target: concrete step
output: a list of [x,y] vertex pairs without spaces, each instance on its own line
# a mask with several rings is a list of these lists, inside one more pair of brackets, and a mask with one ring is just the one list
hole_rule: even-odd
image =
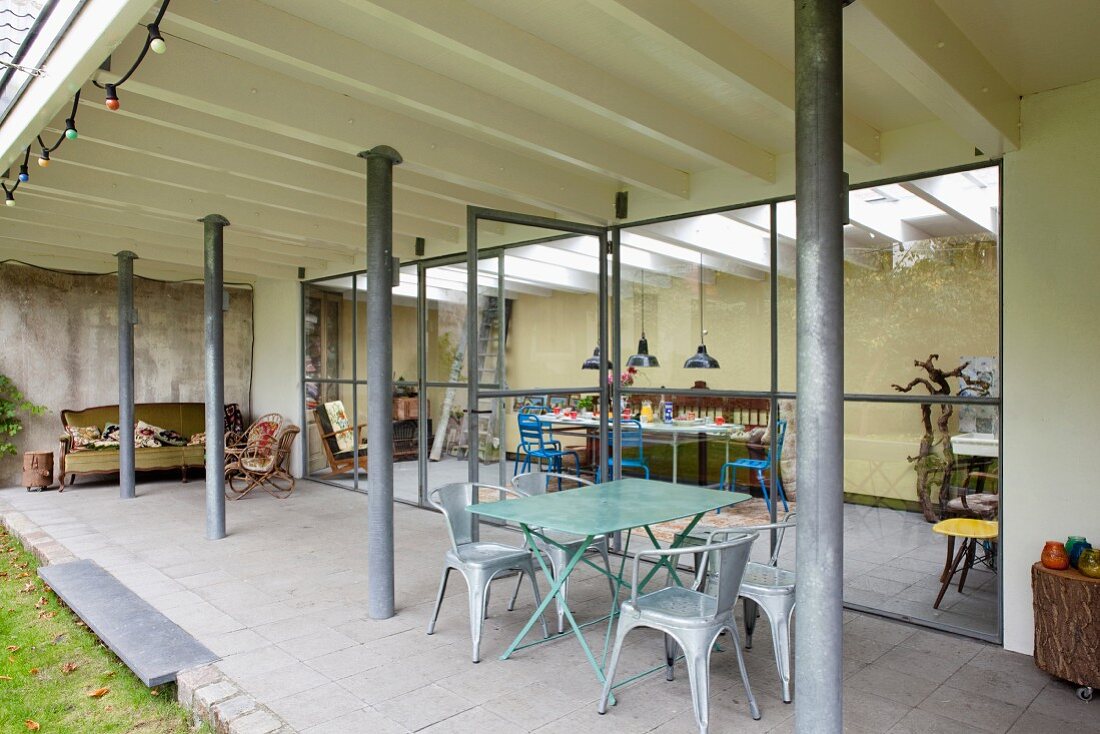
[[94,561],[80,560],[39,568],[38,574],[53,590],[87,625],[146,685],[151,687],[174,681],[178,672],[216,661],[218,657],[189,634],[142,599]]

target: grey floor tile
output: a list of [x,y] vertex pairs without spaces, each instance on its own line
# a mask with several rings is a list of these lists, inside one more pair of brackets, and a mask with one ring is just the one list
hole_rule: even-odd
[[366,707],[345,714],[330,720],[302,730],[302,734],[406,734],[411,730],[387,718],[370,707]]
[[1004,702],[979,693],[964,691],[945,684],[932,693],[918,708],[945,717],[954,719],[960,723],[975,730],[999,734],[1008,730],[1024,711],[1024,706]]
[[870,664],[846,679],[845,683],[848,687],[861,689],[913,708],[918,705],[939,686],[938,682],[907,673],[897,671],[880,664]]
[[454,716],[473,707],[473,703],[435,684],[430,684],[423,687],[381,703],[375,707],[380,713],[413,731],[416,731]]
[[363,708],[363,704],[349,693],[332,682],[297,693],[290,696],[272,701],[268,704],[270,708],[292,726],[299,730],[329,722],[336,718]]

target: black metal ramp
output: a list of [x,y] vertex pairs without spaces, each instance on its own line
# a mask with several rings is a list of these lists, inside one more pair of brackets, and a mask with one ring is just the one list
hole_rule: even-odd
[[218,657],[189,634],[150,605],[95,562],[86,559],[39,568],[38,574],[53,590],[123,662],[149,687],[175,680],[179,671],[216,661]]

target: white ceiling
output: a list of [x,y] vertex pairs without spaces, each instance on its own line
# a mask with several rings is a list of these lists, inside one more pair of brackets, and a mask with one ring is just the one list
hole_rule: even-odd
[[[786,176],[794,140],[792,3],[773,0],[333,0],[173,0],[161,26],[169,52],[149,58],[120,90],[121,111],[105,111],[102,92],[85,81],[77,120],[81,139],[61,146],[48,170],[31,165],[31,180],[17,191],[17,206],[0,212],[0,257],[107,268],[120,248],[138,252],[140,269],[193,274],[201,263],[200,216],[216,211],[228,217],[226,269],[236,277],[296,277],[299,265],[311,276],[362,267],[365,236],[363,163],[355,154],[380,143],[396,147],[406,160],[395,172],[395,250],[410,257],[415,236],[426,237],[428,255],[463,250],[467,203],[598,224],[612,221],[614,193],[624,189],[667,203],[668,211],[687,210],[716,172],[766,193]],[[1091,31],[1100,19],[1100,3],[1072,0],[1036,3],[1019,0],[859,0],[845,11],[846,157],[870,172],[912,152],[883,149],[881,138],[920,124],[937,123],[963,141],[992,155],[1018,147],[1019,95],[1100,77],[1100,60]],[[99,81],[112,82],[137,54],[147,34],[142,26],[125,33],[112,58],[114,72],[97,72]],[[58,99],[44,138],[52,139],[62,130],[70,101]],[[22,148],[39,130],[26,129],[4,154],[16,173]],[[146,23],[158,8],[144,0]]]

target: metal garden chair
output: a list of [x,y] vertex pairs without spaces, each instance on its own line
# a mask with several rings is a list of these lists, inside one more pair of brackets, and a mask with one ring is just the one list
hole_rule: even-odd
[[520,472],[520,453],[524,454],[522,465],[522,473],[530,472],[532,458],[545,459],[549,462],[548,470],[552,472],[562,472],[562,457],[572,455],[578,476],[580,469],[580,461],[578,453],[572,450],[563,450],[560,443],[545,434],[542,422],[537,415],[522,412],[517,415],[520,442],[517,448],[513,476]]
[[[624,469],[632,467],[643,469],[646,480],[650,478],[650,471],[644,455],[644,439],[640,421],[633,419],[621,420],[621,444],[624,455],[621,459],[621,465]],[[633,449],[637,452],[628,458],[625,454],[628,449]],[[610,457],[608,463],[608,469],[610,475],[614,459]],[[600,482],[600,475],[597,470],[596,481]]]
[[[753,632],[758,614],[758,607],[763,609],[770,625],[776,666],[782,686],[782,696],[785,703],[791,703],[790,670],[790,622],[795,606],[796,572],[777,567],[785,531],[796,527],[796,513],[789,513],[782,522],[734,529],[697,529],[683,542],[687,544],[720,542],[733,534],[749,531],[760,533],[776,530],[776,543],[769,560],[766,564],[751,561],[747,563],[739,594],[743,600],[746,648],[751,649]],[[705,578],[697,577],[699,590],[705,590],[705,585],[713,581],[717,570],[712,564]],[[698,569],[702,560],[698,555],[696,563]]]
[[[452,547],[447,550],[437,598],[426,634],[433,634],[451,570],[458,570],[467,582],[472,643],[472,659],[475,664],[480,661],[479,650],[483,619],[487,613],[490,583],[497,575],[510,571],[518,571],[530,578],[536,605],[542,602],[535,576],[531,550],[489,541],[474,540],[477,516],[467,510],[468,505],[475,503],[478,489],[485,488],[515,496],[523,496],[512,490],[487,484],[453,483],[432,490],[428,497],[429,502],[443,513]],[[549,635],[544,617],[542,623],[544,637]]]
[[[744,458],[725,463],[721,468],[719,488],[723,490],[726,486],[727,469],[730,474],[730,487],[732,491],[736,476],[736,468],[744,468],[755,471],[763,493],[764,500],[769,511],[771,510],[769,489],[764,479],[765,471],[769,471],[771,464],[771,446],[775,445],[776,455],[776,464],[777,468],[781,459],[784,438],[788,420],[782,419],[777,422],[775,441],[766,446],[760,445],[750,445],[750,448],[767,448],[767,453],[763,459]],[[777,490],[777,496],[783,502],[784,511],[789,511],[789,506],[778,470],[774,479]]]
[[[539,531],[554,543],[548,542],[536,536],[535,542],[540,551],[548,558],[552,572],[555,578],[563,571],[584,540],[583,537],[561,531],[543,530]],[[549,472],[536,472],[518,475],[512,479],[512,485],[518,493],[527,496],[539,495],[547,493],[551,481],[556,480],[559,492],[565,482],[568,489],[578,486],[590,486],[592,482],[575,476]],[[587,550],[600,553],[608,573],[608,578],[612,599],[616,597],[615,583],[612,579],[609,560],[607,535],[595,536]],[[564,611],[562,603],[568,596],[568,578],[567,578],[555,603],[557,615],[557,630],[560,635],[564,630]],[[508,608],[512,611],[522,583],[522,575],[518,581]]]
[[[700,733],[705,734],[708,727],[710,654],[719,635],[726,630],[734,639],[734,647],[753,720],[760,719],[760,713],[750,687],[733,614],[733,608],[756,533],[741,533],[725,541],[698,547],[639,551],[633,561],[631,598],[622,603],[614,647],[598,707],[599,714],[605,713],[624,639],[631,630],[642,625],[665,633],[666,679],[672,680],[677,645],[683,650],[688,671],[696,720]],[[638,594],[639,567],[642,557],[678,556],[687,553],[701,553],[718,561],[715,596],[679,586],[671,586],[642,596]],[[706,563],[700,565],[697,580],[707,573]]]

